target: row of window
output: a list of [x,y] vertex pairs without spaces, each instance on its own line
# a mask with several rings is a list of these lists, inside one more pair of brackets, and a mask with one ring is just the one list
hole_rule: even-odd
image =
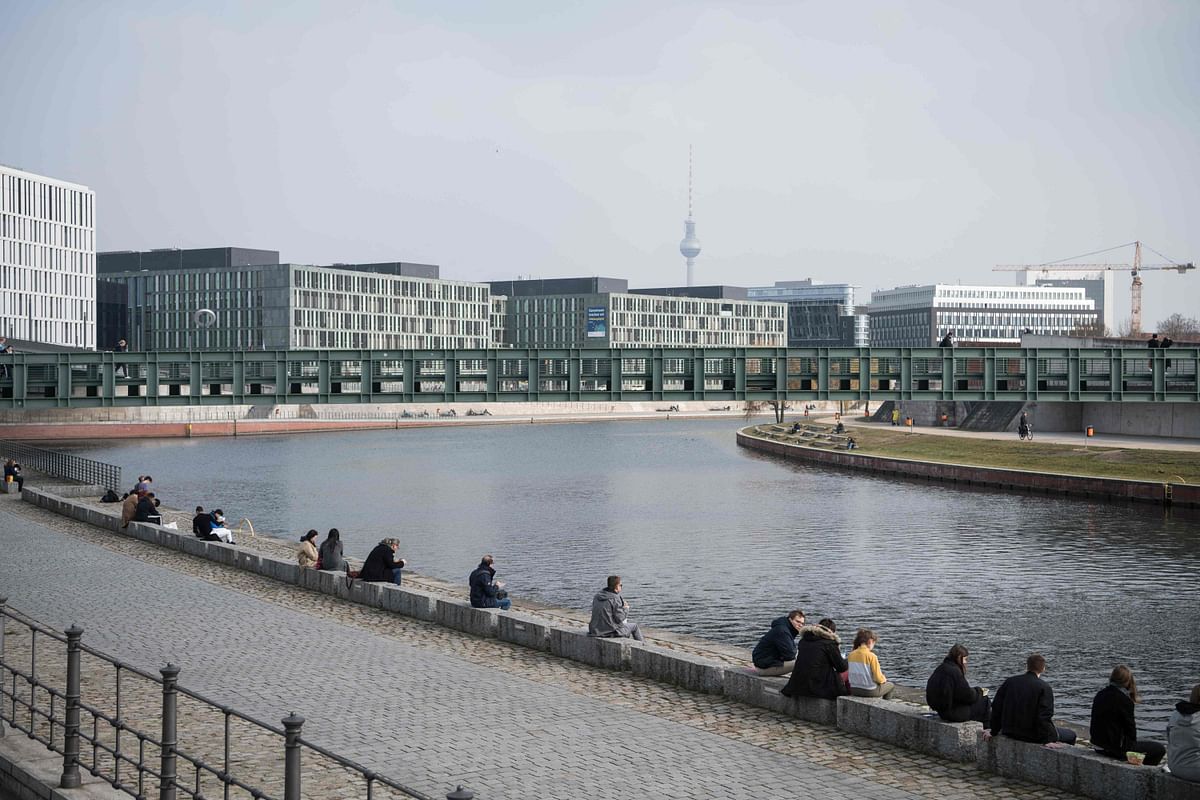
[[0,211],[90,228],[94,228],[94,192],[73,189],[19,176],[0,168]]
[[9,213],[0,213],[0,237],[31,244],[40,244],[55,247],[90,252],[94,251],[94,232],[90,229],[57,222],[48,222],[22,217]]
[[0,291],[41,295],[47,294],[90,301],[95,298],[96,284],[95,279],[88,276],[36,268],[0,263]]
[[380,295],[387,294],[406,297],[417,297],[476,302],[487,302],[489,298],[489,287],[485,285],[398,276],[384,276],[374,273],[354,273],[346,270],[294,269],[294,285],[298,288],[346,292],[368,295]]
[[95,258],[92,252],[67,249],[0,239],[0,263],[5,264],[81,274],[95,279]]

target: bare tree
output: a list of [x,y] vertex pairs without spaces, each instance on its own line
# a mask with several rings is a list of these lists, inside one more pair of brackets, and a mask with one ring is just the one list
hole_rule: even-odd
[[1174,313],[1158,323],[1157,331],[1161,337],[1168,337],[1174,340],[1193,340],[1200,337],[1200,322],[1195,318],[1184,317],[1181,313]]
[[759,401],[754,401],[746,400],[744,408],[744,416],[746,420],[750,420],[752,417],[761,412],[762,408],[762,403]]

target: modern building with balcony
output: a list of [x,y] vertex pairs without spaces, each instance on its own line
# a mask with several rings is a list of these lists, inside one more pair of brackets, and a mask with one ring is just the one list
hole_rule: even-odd
[[865,346],[869,344],[869,321],[867,315],[855,312],[854,287],[848,284],[823,284],[808,279],[801,281],[777,281],[774,286],[748,288],[747,293],[749,299],[787,303],[788,347],[822,347]]
[[94,349],[96,345],[96,316],[95,194],[89,187],[0,165],[0,337],[57,347]]
[[1059,336],[1086,329],[1097,324],[1098,314],[1095,304],[1082,287],[1037,286],[975,286],[936,284],[920,286],[908,286],[873,292],[870,307],[870,346],[875,347],[927,347],[937,345],[947,333],[953,332],[957,344],[967,346],[1013,346],[1020,343],[1022,333]]

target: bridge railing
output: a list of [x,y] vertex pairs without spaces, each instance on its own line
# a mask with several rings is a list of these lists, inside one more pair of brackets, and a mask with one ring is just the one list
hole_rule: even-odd
[[[60,634],[6,605],[7,599],[0,596],[0,720],[63,757],[60,788],[80,787],[84,771],[139,799],[157,794],[160,800],[249,797],[267,800],[300,800],[302,784],[309,783],[303,797],[432,800],[427,795],[302,738],[303,718],[292,713],[274,726],[179,685],[180,668],[168,663],[156,676],[81,643],[83,630],[75,625]],[[16,623],[16,633],[5,633],[9,621]],[[471,793],[459,791],[450,796],[470,798]],[[87,701],[80,689],[87,682]]]
[[0,356],[0,408],[28,409],[121,406],[228,406],[252,404],[545,402],[823,400],[971,400],[1200,402],[1197,374],[1200,347],[1153,349],[1142,347],[1072,348],[912,348],[701,348],[525,349],[405,351],[319,350],[19,354]]
[[24,468],[33,469],[52,476],[91,485],[99,486],[116,491],[121,485],[121,467],[68,453],[40,448],[24,443],[0,440],[0,457],[16,459]]

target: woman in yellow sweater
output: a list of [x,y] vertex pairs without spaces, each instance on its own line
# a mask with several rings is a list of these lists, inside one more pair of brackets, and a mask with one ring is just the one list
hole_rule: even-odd
[[873,650],[879,637],[871,630],[867,629],[859,629],[853,643],[853,649],[847,659],[849,666],[849,679],[852,696],[887,699],[893,694],[896,686],[887,680],[880,668],[878,659]]

